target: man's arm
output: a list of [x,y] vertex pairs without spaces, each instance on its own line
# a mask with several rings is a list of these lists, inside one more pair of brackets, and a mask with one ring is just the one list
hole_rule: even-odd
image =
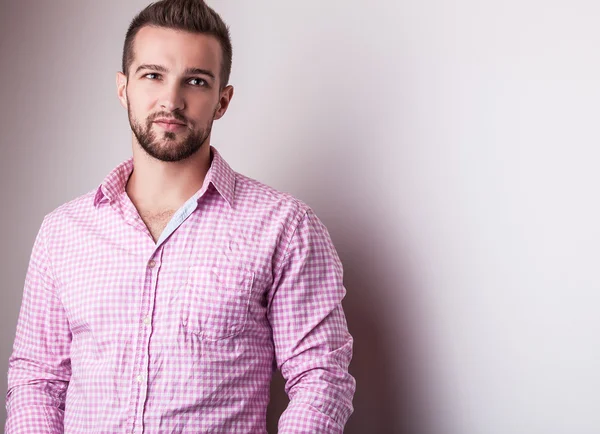
[[71,335],[66,315],[62,305],[56,294],[56,289],[44,236],[44,225],[43,223],[34,244],[25,281],[23,297],[12,354],[9,360],[8,381],[8,392],[6,398],[7,416],[5,434],[46,433],[62,433],[66,391],[71,373],[70,358],[69,358]]
[[326,229],[310,209],[304,215],[295,229],[276,275],[270,301],[269,318],[273,332],[277,365],[286,381],[286,391],[290,399],[288,407],[279,420],[279,433],[342,433],[345,424],[353,410],[352,401],[355,389],[355,379],[347,372],[352,354],[352,338],[349,334],[341,302],[345,294],[342,278],[342,266]]

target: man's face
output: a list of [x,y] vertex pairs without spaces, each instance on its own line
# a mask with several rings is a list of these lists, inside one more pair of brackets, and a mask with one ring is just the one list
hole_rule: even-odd
[[162,161],[180,161],[193,155],[210,137],[213,120],[220,118],[225,112],[234,90],[229,86],[220,91],[219,75],[222,55],[219,42],[212,36],[148,26],[140,29],[134,40],[134,59],[128,71],[128,77],[121,73],[117,73],[117,84],[119,97],[123,106],[127,108],[131,128],[141,147],[151,156]]

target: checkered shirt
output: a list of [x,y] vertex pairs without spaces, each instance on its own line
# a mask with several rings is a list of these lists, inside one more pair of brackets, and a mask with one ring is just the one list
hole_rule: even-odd
[[58,208],[45,217],[35,241],[25,281],[24,293],[12,354],[9,360],[6,433],[266,433],[266,416],[271,378],[275,367],[281,370],[291,402],[279,420],[279,433],[341,433],[351,412],[355,381],[347,372],[353,348],[341,303],[345,293],[340,262],[327,231],[310,208],[298,200],[233,171],[213,147],[213,160],[202,187],[175,215],[156,243],[124,190],[134,166],[132,158],[115,168],[97,189]]

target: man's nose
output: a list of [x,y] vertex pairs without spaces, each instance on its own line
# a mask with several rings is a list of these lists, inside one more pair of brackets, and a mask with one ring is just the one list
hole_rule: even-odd
[[175,84],[167,85],[160,101],[160,106],[165,110],[170,112],[178,110],[182,110],[185,106],[185,103],[181,93],[180,88]]

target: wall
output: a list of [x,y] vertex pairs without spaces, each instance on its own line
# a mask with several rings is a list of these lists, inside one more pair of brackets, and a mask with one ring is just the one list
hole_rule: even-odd
[[[237,90],[229,113],[215,125],[213,142],[236,170],[298,196],[312,206],[330,230],[346,269],[346,314],[356,341],[352,371],[357,379],[356,410],[347,427],[347,433],[532,434],[590,434],[599,432],[600,349],[595,345],[600,324],[600,277],[597,264],[600,252],[600,205],[595,194],[599,183],[600,59],[598,53],[600,3],[582,0],[529,0],[494,2],[468,0],[378,1],[338,0],[291,2],[214,0],[210,2],[231,26],[234,48],[233,83]],[[29,254],[42,217],[60,204],[96,187],[108,171],[131,153],[127,118],[116,99],[114,80],[127,24],[146,1],[2,1],[0,6],[1,112],[0,121],[0,236],[1,240],[0,371],[6,372]],[[285,405],[280,378],[275,381],[269,426]],[[1,376],[0,388],[6,391],[6,377]]]

